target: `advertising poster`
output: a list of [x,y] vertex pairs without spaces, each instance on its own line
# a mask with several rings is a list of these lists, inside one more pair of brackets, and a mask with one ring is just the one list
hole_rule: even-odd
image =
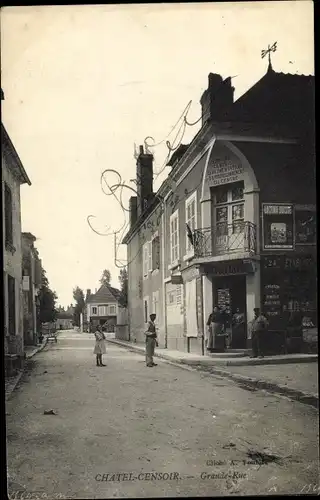
[[295,237],[296,245],[316,245],[316,209],[315,205],[295,205]]
[[290,204],[263,204],[263,235],[264,249],[294,249],[294,229],[293,206]]

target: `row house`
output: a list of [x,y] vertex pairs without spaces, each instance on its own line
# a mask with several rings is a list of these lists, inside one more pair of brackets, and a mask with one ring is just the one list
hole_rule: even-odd
[[26,232],[22,232],[22,263],[23,306],[24,314],[23,318],[24,326],[24,345],[37,345],[39,341],[40,331],[39,313],[40,301],[39,293],[40,293],[42,278],[42,266],[38,251],[34,245],[36,237],[30,233]]
[[[300,318],[305,324],[317,326],[316,294],[316,209],[314,135],[314,76],[277,73],[270,64],[267,73],[235,102],[231,78],[224,79],[219,75],[210,73],[208,87],[201,97],[202,126],[189,145],[181,145],[173,154],[168,164],[172,169],[157,193],[153,193],[152,156],[145,153],[142,146],[137,161],[137,196],[130,199],[130,228],[123,241],[128,247],[128,301],[130,332],[133,339],[143,341],[146,318],[150,312],[157,312],[160,346],[195,353],[203,353],[207,319],[216,304],[226,311],[230,320],[228,326],[232,346],[232,317],[238,311],[244,315],[246,325],[252,320],[255,306],[261,308],[269,319],[269,349],[278,353],[289,348],[286,336],[288,325]],[[237,347],[245,349],[247,344],[246,328],[243,337]]]
[[[22,367],[24,358],[23,325],[22,269],[21,217],[20,194],[20,186],[24,184],[32,185],[13,144],[2,122],[1,124],[2,166],[2,210],[3,232],[3,301],[5,366],[6,374],[10,375],[18,368]],[[1,99],[5,98],[1,89]]]

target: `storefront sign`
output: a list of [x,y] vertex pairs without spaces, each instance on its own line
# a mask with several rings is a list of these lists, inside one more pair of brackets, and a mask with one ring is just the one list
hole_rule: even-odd
[[254,273],[255,271],[254,263],[249,260],[239,260],[241,261],[227,262],[221,262],[210,265],[210,270],[215,276],[234,275],[241,275],[245,274]]
[[297,245],[316,245],[316,209],[315,205],[295,205],[295,237]]
[[272,204],[263,204],[263,235],[264,249],[293,249],[294,245],[293,236],[293,229],[294,225],[293,216],[293,206],[290,204]]
[[280,292],[281,288],[279,284],[273,283],[264,284],[263,291],[263,302],[262,300],[264,314],[268,317],[280,317],[282,309],[282,304]]
[[286,270],[309,270],[316,269],[316,265],[315,261],[313,257],[309,255],[290,256],[278,255],[274,255],[270,256],[264,256],[262,259],[262,265],[263,269]]
[[174,285],[178,285],[183,284],[182,276],[180,275],[172,275],[171,278],[171,283]]
[[315,273],[316,271],[316,264],[312,256],[303,256],[295,257],[291,256],[293,257],[284,257],[284,269],[287,270],[310,270],[314,269]]
[[304,312],[308,317],[307,311],[311,311],[311,317],[316,309],[316,265],[315,258],[311,255],[295,255],[277,255],[263,256],[261,262],[262,304],[262,308],[267,317],[269,318],[271,330],[283,330],[288,323],[291,312]]
[[242,164],[229,159],[222,160],[216,159],[208,165],[208,168],[206,177],[206,181],[209,185],[214,186],[235,182],[242,180],[244,170]]

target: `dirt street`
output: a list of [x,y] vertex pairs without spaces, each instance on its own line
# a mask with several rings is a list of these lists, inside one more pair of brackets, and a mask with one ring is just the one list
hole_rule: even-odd
[[[39,499],[44,492],[47,498],[74,498],[85,499],[121,497],[214,496],[235,494],[248,495],[319,493],[318,444],[318,413],[316,409],[261,391],[251,391],[236,385],[229,381],[177,367],[157,359],[158,366],[147,369],[143,356],[107,343],[106,367],[96,367],[93,352],[93,336],[66,331],[60,334],[57,344],[50,345],[29,361],[29,370],[6,405],[8,484],[10,498],[30,498]],[[53,410],[55,414],[43,414],[47,410]]]

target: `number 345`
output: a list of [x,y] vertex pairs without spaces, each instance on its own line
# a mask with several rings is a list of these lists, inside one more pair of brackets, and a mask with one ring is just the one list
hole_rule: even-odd
[[301,493],[320,493],[320,485],[312,484],[307,484],[303,486],[300,492]]

